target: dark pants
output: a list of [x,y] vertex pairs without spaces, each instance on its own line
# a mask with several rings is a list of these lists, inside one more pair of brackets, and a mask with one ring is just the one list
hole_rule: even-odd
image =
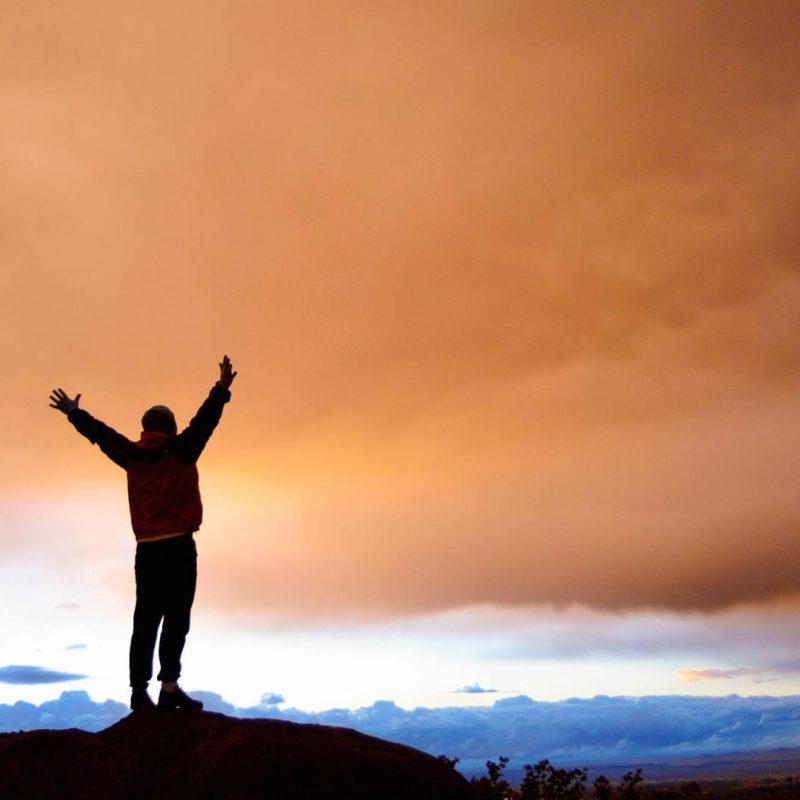
[[136,589],[136,601],[130,650],[130,682],[132,688],[145,688],[152,676],[154,651],[159,625],[163,622],[159,646],[160,671],[156,679],[164,681],[177,681],[181,671],[180,659],[190,626],[190,615],[195,593],[197,572],[197,553],[193,535],[188,535],[154,542],[141,542],[137,544],[135,563]]

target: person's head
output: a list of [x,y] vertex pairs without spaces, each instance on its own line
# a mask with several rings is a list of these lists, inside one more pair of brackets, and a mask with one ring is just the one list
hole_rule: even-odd
[[142,417],[142,430],[148,432],[156,431],[165,433],[169,435],[175,435],[177,431],[176,421],[173,413],[168,407],[161,405],[156,405],[147,410]]

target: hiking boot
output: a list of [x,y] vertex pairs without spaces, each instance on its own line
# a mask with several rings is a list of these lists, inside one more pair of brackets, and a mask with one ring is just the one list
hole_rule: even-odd
[[176,687],[172,692],[168,692],[163,689],[159,693],[158,710],[173,710],[200,711],[203,707],[203,703],[188,696],[180,687]]
[[130,704],[131,712],[152,711],[156,707],[149,695],[146,688],[132,689]]

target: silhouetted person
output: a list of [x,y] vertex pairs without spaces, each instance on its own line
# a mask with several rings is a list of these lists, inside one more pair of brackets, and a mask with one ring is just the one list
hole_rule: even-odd
[[136,600],[130,649],[131,710],[136,711],[154,708],[146,687],[152,677],[154,651],[159,626],[163,620],[159,649],[161,691],[158,702],[159,709],[202,709],[202,703],[187,696],[178,685],[181,669],[180,659],[190,625],[190,615],[195,593],[197,553],[193,535],[202,523],[202,508],[196,463],[221,417],[224,406],[230,399],[230,386],[236,375],[227,354],[220,364],[220,377],[188,426],[178,435],[174,413],[165,406],[154,406],[144,413],[140,441],[133,442],[79,408],[80,393],[73,400],[60,388],[53,391],[50,406],[63,412],[78,431],[99,447],[116,464],[126,470],[132,527],[137,541],[135,564]]

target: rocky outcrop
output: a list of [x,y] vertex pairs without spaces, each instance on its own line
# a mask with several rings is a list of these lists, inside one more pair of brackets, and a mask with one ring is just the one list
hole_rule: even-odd
[[441,760],[406,746],[389,742],[348,729],[261,719],[235,719],[216,713],[161,713],[131,715],[99,733],[42,730],[0,735],[0,794],[8,798],[70,798],[116,800],[260,798],[322,800],[458,800],[472,796],[468,782]]

